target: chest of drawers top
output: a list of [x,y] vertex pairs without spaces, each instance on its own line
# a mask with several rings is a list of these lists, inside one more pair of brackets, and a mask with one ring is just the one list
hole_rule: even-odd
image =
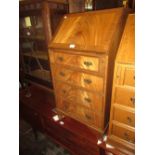
[[88,53],[90,52],[103,53],[107,53],[112,52],[111,50],[112,46],[115,41],[117,37],[117,33],[116,32],[120,30],[122,27],[123,20],[125,20],[126,10],[123,8],[117,8],[115,9],[109,9],[98,11],[92,11],[83,13],[67,14],[65,15],[60,24],[56,34],[54,38],[50,44],[49,43],[49,48],[60,49],[68,49],[81,50],[79,51],[84,52]]

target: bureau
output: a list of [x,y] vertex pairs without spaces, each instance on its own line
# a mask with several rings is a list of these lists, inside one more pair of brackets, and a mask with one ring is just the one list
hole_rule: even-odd
[[132,14],[128,16],[125,28],[118,51],[116,58],[115,65],[114,77],[113,86],[111,110],[110,118],[109,135],[109,142],[126,150],[129,151],[127,154],[134,154],[135,132],[134,133],[135,123],[135,87],[135,69],[134,65],[135,61],[135,52],[134,47],[135,47],[134,43],[135,41],[134,35],[135,31],[135,27],[134,14]]
[[54,81],[54,87],[56,102],[56,111],[60,114],[66,115],[77,120],[94,129],[102,133],[103,133],[107,125],[109,115],[112,83],[114,61],[116,53],[118,47],[125,23],[127,12],[124,8],[118,8],[114,9],[108,9],[100,11],[93,11],[82,13],[70,14],[66,14],[60,24],[54,37],[52,41],[49,45],[49,55],[53,81]]

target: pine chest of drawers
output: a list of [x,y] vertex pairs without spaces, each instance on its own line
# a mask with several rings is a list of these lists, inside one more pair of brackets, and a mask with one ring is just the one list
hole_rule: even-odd
[[116,53],[124,27],[127,14],[123,8],[118,8],[116,9],[110,9],[102,11],[98,11],[65,15],[54,38],[49,46],[49,53],[52,75],[54,83],[54,88],[56,100],[56,108],[57,112],[58,112],[71,117],[83,123],[88,126],[93,128],[100,132],[103,132],[107,124],[110,109],[110,105],[111,91],[112,87],[111,85],[112,81],[114,61]]
[[130,14],[127,19],[126,25],[123,34],[116,58],[113,85],[112,100],[110,116],[109,138],[109,142],[126,150],[130,152],[126,154],[133,154],[134,152],[135,134],[134,130],[135,126],[135,90],[134,85],[135,87],[135,69],[134,65],[135,61],[135,48],[134,50],[135,43],[134,45],[135,39],[134,37],[135,29],[134,14]]

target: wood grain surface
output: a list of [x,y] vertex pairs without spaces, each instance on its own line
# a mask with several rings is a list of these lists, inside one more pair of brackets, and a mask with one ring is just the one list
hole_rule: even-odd
[[56,87],[57,96],[59,96],[59,98],[64,98],[62,99],[71,103],[78,104],[86,108],[91,109],[91,110],[96,112],[96,113],[105,111],[104,110],[104,105],[103,103],[104,99],[104,95],[83,90],[80,89],[67,84],[57,82]]
[[123,63],[127,63],[134,64],[135,62],[135,51],[134,53],[135,49],[135,21],[134,17],[135,15],[133,14],[128,17],[127,22],[122,38],[119,48],[118,52],[117,61],[118,62]]
[[[69,45],[71,44],[75,44],[75,49],[85,50],[85,52],[95,51],[100,53],[109,52],[110,47],[111,49],[111,44],[114,39],[113,37],[115,33],[117,26],[119,23],[122,15],[123,9],[124,8],[118,9],[109,9],[101,11],[96,11],[83,13],[75,14],[69,14],[65,15],[63,20],[51,44],[49,44],[49,47],[58,48],[56,47],[63,48],[68,48],[69,50]],[[63,33],[63,38],[62,36]]]
[[101,92],[99,91],[103,91],[103,78],[95,76],[90,74],[86,74],[82,72],[79,72],[64,68],[60,66],[61,67],[57,66],[58,67],[54,66],[51,68],[53,68],[53,72],[55,76],[54,79],[65,82],[71,84],[85,88],[91,90]]
[[105,132],[108,123],[109,117],[110,106],[113,74],[114,62],[116,54],[123,30],[127,16],[127,12],[122,8],[117,8],[115,9],[109,9],[100,11],[96,11],[83,13],[69,14],[65,15],[58,28],[54,38],[49,45],[49,52],[50,62],[54,84],[54,88],[56,96],[56,107],[59,112],[63,114],[71,117],[79,121],[96,130],[101,133]]
[[117,54],[115,64],[115,69],[113,83],[112,98],[111,105],[110,120],[108,138],[108,142],[116,147],[120,148],[123,152],[130,151],[126,154],[131,154],[133,155],[135,150],[135,96],[135,65],[134,67],[135,61],[135,52],[134,45],[135,47],[134,31],[135,27],[134,20],[134,14],[129,14],[127,20],[126,25],[123,33],[119,48]]

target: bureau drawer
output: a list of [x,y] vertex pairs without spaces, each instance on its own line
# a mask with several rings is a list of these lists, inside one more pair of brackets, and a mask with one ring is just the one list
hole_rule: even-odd
[[[62,126],[52,122],[53,121],[47,120],[49,121],[45,120],[45,124],[47,133],[53,138],[57,140],[61,143],[66,146],[74,152],[75,152],[79,155],[94,155],[99,154],[99,150],[97,145],[95,145],[88,140],[87,137],[82,137],[79,133],[69,130]],[[79,150],[75,150],[75,148],[80,148],[85,152],[81,154],[81,151]],[[55,134],[55,133],[59,133],[60,134]]]
[[125,68],[124,75],[124,85],[133,86],[135,86],[135,72],[133,68]]
[[130,86],[134,87],[135,85],[135,72],[134,67],[130,66],[123,65],[119,65],[115,68],[117,68],[116,71],[115,80],[115,84],[122,85]]
[[103,121],[104,123],[103,118],[103,114],[99,113],[95,113],[95,112],[85,108],[79,106],[76,111],[77,117],[78,119],[83,121],[89,125],[99,129],[102,129],[103,127]]
[[103,79],[100,77],[89,74],[87,74],[80,72],[75,71],[63,68],[59,68],[60,66],[55,67],[54,65],[53,68],[54,76],[55,80],[63,81],[73,85],[78,86],[91,90],[101,92],[99,91],[103,91]]
[[134,113],[132,112],[130,112],[126,110],[124,110],[120,108],[114,107],[113,110],[114,108],[113,113],[113,119],[117,121],[133,127],[135,126],[135,120]]
[[85,91],[78,89],[66,84],[57,82],[55,87],[56,87],[57,96],[62,97],[64,101],[65,100],[71,103],[75,103],[74,102],[83,106],[87,108],[98,112],[102,112],[103,110],[103,96],[99,94],[95,93],[90,93],[92,92]]
[[115,90],[114,103],[120,104],[126,106],[133,107],[134,109],[135,105],[135,90],[133,88],[119,87],[115,87]]
[[112,134],[126,141],[131,143],[135,143],[135,132],[131,130],[121,127],[117,125],[113,124],[112,127]]
[[69,116],[81,122],[85,122],[83,123],[90,125],[88,126],[92,126],[98,129],[102,129],[103,128],[104,118],[103,113],[96,113],[93,111],[89,109],[83,107],[77,104],[68,102],[69,101],[65,101],[61,99],[58,99],[58,101],[57,108]]
[[[99,69],[100,61],[98,57],[88,56],[83,56],[71,54],[67,54],[62,52],[52,52],[51,56],[52,63],[60,64],[65,65],[69,65],[67,66],[78,68],[92,71],[99,72]],[[102,63],[103,66],[106,63]]]

